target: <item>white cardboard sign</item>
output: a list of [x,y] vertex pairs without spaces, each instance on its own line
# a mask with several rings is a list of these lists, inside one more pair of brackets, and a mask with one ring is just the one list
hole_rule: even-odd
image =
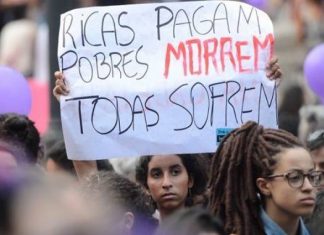
[[68,155],[70,159],[88,160],[127,156],[136,156],[152,154],[162,154],[214,152],[220,139],[232,128],[238,127],[248,120],[254,120],[267,127],[277,127],[277,96],[275,83],[268,80],[265,75],[265,67],[272,54],[274,39],[272,22],[265,13],[244,3],[231,1],[198,1],[194,2],[164,3],[85,8],[73,10],[61,15],[58,51],[59,65],[67,80],[70,95],[61,97],[61,117]]

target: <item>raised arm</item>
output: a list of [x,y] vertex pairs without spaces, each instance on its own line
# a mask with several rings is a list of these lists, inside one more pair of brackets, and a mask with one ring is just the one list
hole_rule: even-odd
[[[83,179],[93,172],[97,171],[97,166],[96,161],[79,161],[73,160],[73,164],[78,177],[81,181]],[[57,70],[54,74],[55,80],[55,86],[53,90],[53,94],[59,102],[61,95],[68,95],[69,91],[65,78],[62,72],[58,71]]]

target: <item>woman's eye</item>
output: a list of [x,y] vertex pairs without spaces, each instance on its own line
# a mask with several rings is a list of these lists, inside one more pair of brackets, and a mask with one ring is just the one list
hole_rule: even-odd
[[171,174],[174,176],[176,176],[180,174],[181,173],[181,169],[179,169],[175,168],[177,169],[172,169]]
[[320,182],[323,181],[323,173],[319,173],[315,172],[317,173],[311,173],[309,176],[311,180]]
[[161,172],[157,171],[153,171],[152,173],[151,171],[151,176],[154,178],[159,178],[161,176]]
[[299,180],[300,177],[298,176],[291,176],[290,179],[293,180]]
[[294,181],[299,181],[301,179],[302,175],[294,173],[292,174],[291,174],[288,176],[289,180]]

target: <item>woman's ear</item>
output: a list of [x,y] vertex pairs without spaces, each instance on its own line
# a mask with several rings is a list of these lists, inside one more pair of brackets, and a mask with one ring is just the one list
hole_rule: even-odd
[[256,183],[257,186],[261,194],[265,196],[271,196],[271,191],[269,185],[270,187],[269,181],[268,181],[264,178],[257,178]]
[[193,187],[194,183],[194,178],[191,176],[189,176],[188,188],[191,189]]
[[125,234],[131,234],[132,229],[134,225],[135,219],[135,217],[133,213],[131,212],[125,212],[123,216],[123,217],[122,221]]

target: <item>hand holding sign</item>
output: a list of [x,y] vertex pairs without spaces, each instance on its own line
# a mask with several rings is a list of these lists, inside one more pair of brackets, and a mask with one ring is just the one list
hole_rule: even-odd
[[57,71],[54,73],[55,81],[55,86],[53,90],[53,94],[59,102],[61,94],[62,95],[68,95],[69,91],[69,90],[66,85],[66,81],[64,75],[64,74],[59,71]]
[[282,76],[282,74],[278,61],[279,61],[278,58],[274,57],[268,63],[266,67],[267,71],[266,76],[271,80],[280,80]]

